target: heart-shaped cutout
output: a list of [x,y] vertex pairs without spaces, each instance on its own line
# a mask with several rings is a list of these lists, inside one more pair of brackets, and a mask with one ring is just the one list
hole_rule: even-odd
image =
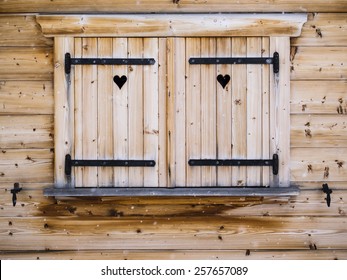
[[222,76],[224,75],[220,74],[217,77],[217,81],[220,83],[223,88],[224,89],[229,82],[230,80],[230,75],[227,75],[229,74]]
[[117,75],[115,75],[113,79],[113,80],[117,85],[119,88],[120,90],[126,82],[127,81],[127,77],[124,75],[120,77]]

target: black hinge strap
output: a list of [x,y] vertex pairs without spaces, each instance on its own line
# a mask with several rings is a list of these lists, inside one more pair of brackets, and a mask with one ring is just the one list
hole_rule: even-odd
[[278,52],[274,52],[273,57],[208,57],[204,58],[193,57],[189,59],[189,63],[192,64],[273,64],[273,72],[278,74],[279,70],[279,56]]
[[153,58],[71,58],[71,57],[70,53],[66,53],[65,56],[65,72],[66,74],[70,74],[71,70],[71,65],[154,65],[155,63],[155,59]]
[[274,175],[278,175],[279,163],[278,156],[277,154],[273,154],[273,158],[264,160],[265,159],[190,159],[187,163],[191,166],[272,166],[272,170]]
[[70,156],[69,154],[65,156],[65,174],[67,175],[71,175],[71,171],[72,167],[82,166],[93,167],[154,167],[156,163],[154,160],[83,160],[71,159],[71,154]]
[[330,193],[331,195],[332,191],[329,187],[328,184],[326,184],[326,183],[322,185],[322,191],[327,195],[326,199],[327,205],[329,208],[331,203],[331,198]]

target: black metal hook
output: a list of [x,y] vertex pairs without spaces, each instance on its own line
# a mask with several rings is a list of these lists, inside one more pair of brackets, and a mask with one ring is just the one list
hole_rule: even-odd
[[328,184],[323,184],[322,187],[323,187],[322,190],[325,194],[327,194],[326,200],[327,202],[327,206],[330,207],[331,200],[331,196],[329,195],[333,192],[332,191],[329,187]]
[[14,187],[15,188],[11,189],[12,197],[13,206],[15,206],[17,201],[17,193],[18,193],[23,189],[19,187],[19,183],[14,183]]

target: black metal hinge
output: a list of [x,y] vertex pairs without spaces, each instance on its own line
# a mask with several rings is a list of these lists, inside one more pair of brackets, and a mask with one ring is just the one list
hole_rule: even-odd
[[327,195],[326,199],[327,205],[329,208],[331,203],[331,198],[330,193],[331,195],[332,191],[329,187],[328,184],[323,184],[322,187],[322,191]]
[[210,57],[202,58],[194,57],[189,59],[189,63],[192,64],[273,64],[273,72],[275,73],[279,73],[279,56],[278,52],[274,52],[273,57]]
[[13,206],[15,206],[17,201],[17,193],[19,193],[22,189],[19,185],[19,183],[14,183],[14,187],[15,188],[11,189],[12,196],[12,200]]
[[272,170],[274,175],[278,175],[279,164],[278,155],[273,153],[273,157],[271,161],[271,159],[263,160],[265,159],[190,159],[187,163],[191,166],[272,166]]
[[66,53],[65,56],[65,72],[66,74],[70,74],[71,70],[71,65],[154,65],[155,63],[155,59],[153,58],[71,58],[71,57],[70,53]]
[[71,173],[72,167],[77,167],[77,166],[81,167],[83,166],[92,167],[154,167],[156,163],[154,160],[81,160],[71,159],[71,154],[70,156],[69,154],[65,156],[65,174],[69,176]]

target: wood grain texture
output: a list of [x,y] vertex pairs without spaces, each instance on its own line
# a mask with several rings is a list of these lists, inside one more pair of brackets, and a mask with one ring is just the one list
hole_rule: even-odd
[[291,147],[338,147],[342,148],[347,146],[347,121],[345,116],[341,115],[336,116],[334,115],[291,115]]
[[101,253],[93,250],[74,251],[70,250],[62,251],[6,251],[0,252],[0,258],[3,260],[86,260],[156,260],[242,260],[347,260],[347,250],[315,250],[312,244],[313,249],[295,250],[207,250],[103,250]]
[[[347,233],[346,229],[347,217],[302,217],[295,219],[288,217],[271,217],[267,216],[257,217],[252,216],[242,217],[218,217],[212,216],[190,217],[188,221],[185,217],[160,218],[155,216],[141,219],[141,224],[138,218],[114,217],[95,219],[94,217],[80,218],[52,217],[37,217],[24,218],[20,217],[0,218],[1,231],[0,236],[3,250],[15,250],[19,247],[23,250],[89,250],[94,249],[103,250],[112,248],[128,250],[135,249],[268,249],[308,249],[314,247],[318,249],[346,249],[346,243]],[[27,242],[29,231],[31,236],[31,242]]]
[[76,12],[93,13],[97,12],[116,13],[124,12],[128,13],[145,12],[240,12],[327,12],[347,12],[345,0],[333,0],[329,1],[321,0],[316,0],[313,2],[309,0],[275,0],[271,1],[265,0],[253,1],[255,0],[242,1],[232,0],[228,1],[222,0],[206,0],[202,1],[190,0],[181,0],[176,3],[172,1],[162,0],[122,0],[118,1],[106,0],[83,0],[77,1],[59,0],[55,0],[53,5],[48,1],[42,1],[38,2],[34,0],[10,0],[12,1],[0,0],[0,13],[14,13],[42,12],[40,13],[55,12],[67,13]]
[[[113,139],[114,135],[113,128],[113,83],[113,67],[110,65],[99,65],[97,69],[97,78],[98,82],[97,87],[97,104],[98,108],[97,119],[97,131],[98,159],[113,159]],[[98,49],[98,57],[107,58],[112,58],[113,52],[113,42],[112,38],[97,38]],[[113,169],[108,167],[99,167],[97,171],[98,173],[98,186],[103,187],[112,186],[114,181]]]
[[318,182],[341,181],[347,181],[347,174],[345,164],[345,155],[347,151],[346,148],[324,148],[318,147],[320,148],[291,148],[291,155],[292,158],[291,163],[291,181],[314,181]]
[[293,47],[291,51],[291,80],[345,80],[347,77],[347,47],[320,47],[315,46],[311,47]]
[[291,81],[291,114],[317,114],[324,115],[329,114],[336,115],[343,115],[347,114],[347,99],[346,95],[347,89],[347,82],[342,80],[340,81],[332,81],[319,80],[315,81]]
[[0,115],[0,149],[18,149],[37,148],[48,149],[53,148],[53,115],[42,115],[20,116],[10,116]]
[[[43,36],[41,29],[39,25],[36,21],[36,17],[33,15],[0,15],[0,47],[5,47],[32,46],[53,46],[53,41],[51,38],[47,38]],[[0,4],[3,5],[3,3]]]
[[53,74],[53,53],[52,48],[44,47],[0,47],[0,62],[1,66],[0,71],[0,80],[52,80]]
[[1,167],[0,176],[0,182],[4,184],[4,182],[13,184],[15,182],[28,183],[53,183],[53,151],[50,149],[44,149],[2,149],[0,157],[0,169]]
[[197,14],[171,14],[169,18],[166,14],[153,14],[149,15],[143,14],[131,15],[126,15],[53,15],[43,15],[37,16],[37,20],[41,27],[45,36],[97,36],[106,37],[110,36],[135,37],[175,37],[180,36],[182,37],[189,36],[199,37],[206,36],[299,36],[303,24],[307,19],[306,14]]
[[300,37],[292,38],[291,43],[292,46],[347,46],[347,15],[344,13],[309,13],[308,16],[308,21],[304,25]]
[[323,216],[347,216],[347,189],[342,182],[329,182],[329,187],[333,190],[330,207],[326,206],[326,196],[322,191],[322,184],[316,183],[303,186],[301,193],[297,196],[289,198],[285,197],[264,198],[224,197],[198,197],[194,198],[180,197],[171,198],[155,197],[140,197],[76,198],[72,197],[62,199],[42,196],[42,189],[48,184],[35,184],[21,183],[20,185],[23,189],[18,196],[18,203],[21,207],[13,207],[9,190],[13,188],[13,183],[0,183],[0,217],[38,217],[42,216],[49,217],[74,217],[87,218],[92,216],[101,220],[105,217],[116,217],[141,218],[154,216],[163,218],[182,217],[187,218],[201,216],[217,216],[228,217],[251,216],[291,217],[295,219],[303,216],[318,217]]
[[53,82],[50,80],[46,81],[0,81],[0,115],[31,115],[44,114],[49,115],[53,114],[54,110],[53,91]]

